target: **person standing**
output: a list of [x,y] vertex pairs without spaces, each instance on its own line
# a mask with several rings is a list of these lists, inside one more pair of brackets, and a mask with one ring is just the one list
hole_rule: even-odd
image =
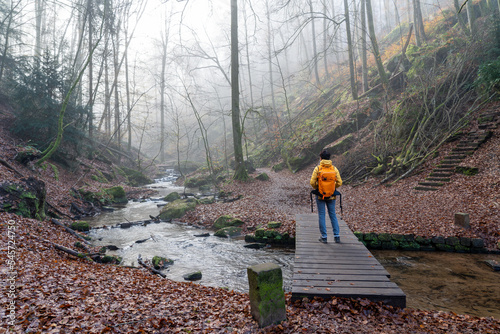
[[[335,206],[336,198],[331,191],[321,189],[319,180],[318,178],[327,173],[333,174],[334,180],[330,176],[330,181],[335,184],[334,190],[342,185],[342,180],[338,170],[332,163],[330,153],[323,149],[320,154],[320,164],[316,166],[311,176],[310,183],[313,188],[319,191],[313,192],[317,196],[316,201],[318,210],[319,228],[321,236],[318,240],[323,243],[327,243],[326,216],[326,210],[328,210],[329,217],[332,225],[335,243],[340,243],[339,226],[335,211]],[[327,178],[323,177],[323,181]],[[332,196],[328,196],[331,192]]]

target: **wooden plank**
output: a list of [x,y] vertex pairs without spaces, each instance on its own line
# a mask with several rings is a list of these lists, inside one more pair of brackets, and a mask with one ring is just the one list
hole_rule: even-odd
[[[360,298],[367,298],[373,301],[382,301],[391,305],[401,307],[406,307],[406,296],[398,286],[389,280],[390,275],[350,230],[343,220],[339,220],[341,244],[333,242],[333,236],[328,235],[331,240],[326,244],[319,242],[318,218],[316,214],[296,215],[296,252],[292,282],[292,299],[317,296],[323,298],[341,297]],[[331,235],[331,227],[327,225],[327,229]]]
[[387,281],[387,277],[385,275],[363,274],[357,274],[353,273],[349,274],[319,274],[314,273],[310,274],[295,274],[293,279],[302,280],[312,280],[335,281]]

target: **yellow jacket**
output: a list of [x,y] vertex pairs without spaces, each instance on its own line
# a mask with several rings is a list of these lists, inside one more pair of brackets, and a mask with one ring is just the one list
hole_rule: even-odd
[[[319,166],[316,166],[312,174],[310,181],[311,186],[315,189],[318,189],[318,178]],[[340,187],[342,184],[342,180],[339,173],[338,169],[334,166],[333,167],[336,173],[336,188]],[[321,160],[320,163],[321,166],[325,166],[325,167],[333,165],[331,160]],[[333,199],[335,199],[335,196],[333,196]]]

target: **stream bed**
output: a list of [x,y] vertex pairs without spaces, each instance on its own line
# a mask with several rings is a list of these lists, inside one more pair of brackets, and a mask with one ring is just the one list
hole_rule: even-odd
[[[159,182],[149,187],[159,191],[159,198],[138,202],[129,202],[126,206],[111,212],[106,212],[88,221],[95,228],[89,232],[95,246],[114,245],[120,249],[106,252],[111,255],[117,255],[123,258],[123,265],[138,266],[137,259],[140,253],[142,259],[150,259],[156,255],[174,260],[174,264],[163,271],[170,280],[183,281],[183,275],[200,270],[203,276],[197,283],[209,286],[223,287],[240,292],[248,292],[247,267],[257,264],[267,262],[279,264],[282,268],[285,291],[291,291],[291,286],[294,254],[292,250],[280,248],[249,249],[244,247],[245,243],[242,238],[223,239],[213,236],[213,231],[204,230],[179,223],[152,223],[145,226],[133,226],[127,229],[110,227],[121,223],[148,220],[153,216],[157,216],[164,203],[160,198],[173,191],[184,192],[184,188],[173,186],[171,182]],[[456,313],[500,319],[500,272],[496,272],[485,264],[485,260],[500,260],[500,256],[491,254],[467,254],[435,252],[371,251],[391,275],[391,279],[407,294],[407,306],[415,309],[452,311]],[[206,237],[196,237],[207,233],[211,235]]]
[[404,251],[372,250],[371,252],[391,275],[391,280],[399,286],[405,293],[407,297],[407,307],[418,309],[448,311],[452,311],[459,314],[467,314],[482,317],[493,317],[500,320],[500,271],[495,271],[484,262],[488,260],[500,260],[500,256],[492,254],[469,254],[438,252],[416,252]]
[[[89,234],[92,238],[94,246],[117,246],[119,250],[107,251],[108,255],[116,255],[122,257],[122,265],[129,266],[139,266],[137,260],[139,255],[145,260],[150,260],[156,255],[174,260],[174,264],[163,271],[169,279],[184,282],[183,275],[197,271],[202,271],[202,279],[196,282],[204,285],[222,287],[241,292],[248,292],[247,267],[262,263],[276,263],[282,268],[285,291],[291,291],[291,282],[293,258],[294,254],[293,250],[282,248],[269,248],[255,249],[245,248],[246,242],[242,238],[221,238],[213,236],[214,231],[210,231],[175,222],[169,223],[164,222],[152,223],[145,226],[137,225],[126,229],[113,227],[117,224],[145,220],[150,220],[150,216],[157,216],[164,202],[159,199],[174,191],[184,193],[184,187],[175,187],[169,182],[159,182],[149,186],[159,192],[159,198],[151,200],[130,202],[125,206],[112,212],[104,212],[100,215],[87,220],[93,228]],[[195,237],[204,234],[211,234],[207,237]]]

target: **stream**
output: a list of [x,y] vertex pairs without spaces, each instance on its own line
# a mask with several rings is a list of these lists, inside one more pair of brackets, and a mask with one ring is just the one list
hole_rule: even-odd
[[[223,287],[237,291],[248,292],[247,267],[254,265],[267,262],[279,264],[283,271],[284,291],[291,291],[291,281],[294,250],[279,248],[250,249],[243,247],[248,244],[241,238],[221,238],[213,236],[214,231],[201,229],[176,222],[169,223],[163,222],[149,224],[145,226],[139,225],[124,229],[110,227],[127,221],[132,222],[150,219],[149,215],[154,216],[158,215],[162,205],[166,203],[160,199],[172,192],[184,193],[184,188],[174,186],[171,181],[160,180],[156,184],[144,186],[159,191],[158,198],[144,201],[130,201],[125,207],[119,208],[112,212],[105,212],[88,220],[92,227],[89,235],[92,237],[94,246],[103,246],[114,245],[120,249],[113,251],[107,251],[107,255],[116,255],[123,258],[122,265],[129,266],[138,266],[137,258],[140,254],[142,258],[151,260],[155,255],[174,260],[174,264],[163,271],[170,280],[184,281],[183,275],[197,271],[202,271],[202,279],[196,283],[209,286]],[[186,192],[196,193],[195,189],[186,189]],[[195,237],[209,233],[209,237]],[[139,243],[135,241],[144,241]]]
[[[164,202],[160,199],[172,192],[184,193],[184,188],[173,186],[171,178],[166,178],[146,187],[159,191],[158,198],[144,201],[131,201],[127,205],[112,212],[105,212],[88,220],[94,228],[89,232],[95,246],[114,245],[120,249],[106,252],[110,255],[117,255],[123,258],[122,265],[138,266],[137,259],[140,253],[142,258],[151,260],[154,255],[162,256],[174,260],[174,264],[163,271],[170,280],[184,281],[183,275],[196,271],[201,271],[203,276],[197,283],[208,286],[222,287],[241,292],[248,292],[247,267],[264,262],[276,263],[282,267],[284,291],[291,291],[291,286],[294,254],[292,250],[280,248],[249,249],[244,247],[245,241],[241,238],[224,239],[213,236],[213,232],[174,222],[170,223],[162,222],[122,229],[109,227],[128,221],[132,222],[150,219],[149,215],[157,216]],[[485,264],[485,260],[500,260],[500,256],[491,254],[468,254],[433,252],[371,251],[391,275],[391,279],[407,294],[407,307],[428,310],[452,311],[456,313],[500,319],[500,272],[496,272]],[[196,193],[195,189],[186,189],[186,192]],[[198,236],[207,233],[211,235],[206,237]]]

